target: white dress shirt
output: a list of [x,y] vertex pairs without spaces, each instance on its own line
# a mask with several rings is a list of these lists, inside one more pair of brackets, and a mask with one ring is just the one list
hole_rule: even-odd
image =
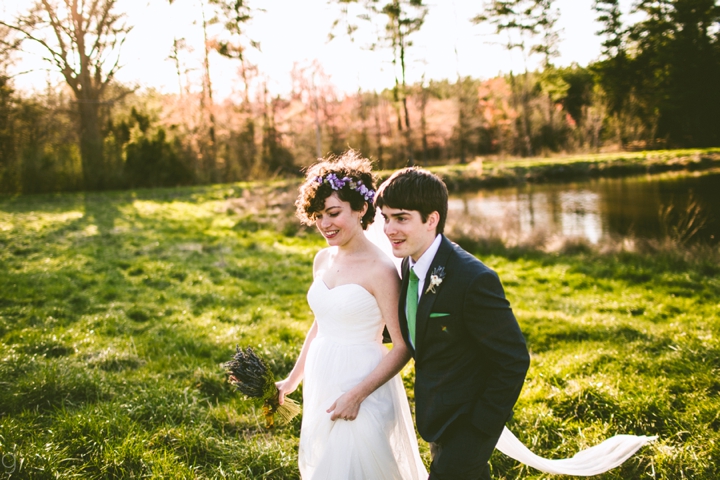
[[418,305],[422,295],[426,276],[434,258],[439,248],[442,238],[441,234],[438,234],[428,249],[420,257],[417,262],[413,261],[412,257],[409,257],[409,266],[415,273],[419,280],[418,285]]

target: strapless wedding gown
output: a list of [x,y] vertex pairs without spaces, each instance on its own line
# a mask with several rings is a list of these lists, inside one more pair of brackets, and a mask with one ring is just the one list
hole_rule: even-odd
[[299,467],[303,480],[403,480],[426,479],[428,475],[419,456],[417,440],[404,387],[398,374],[362,402],[357,419],[352,421],[332,420],[326,410],[343,394],[359,383],[377,366],[389,350],[382,344],[383,319],[375,297],[358,284],[346,284],[330,289],[319,279],[315,279],[308,293],[308,302],[315,315],[318,331],[308,350],[303,385],[303,413],[299,451]]

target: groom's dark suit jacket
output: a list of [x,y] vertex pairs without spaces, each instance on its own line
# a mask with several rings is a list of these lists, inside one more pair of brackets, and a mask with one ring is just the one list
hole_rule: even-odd
[[[416,316],[416,349],[409,340],[405,304],[408,285],[409,263],[407,257],[402,264],[402,286],[399,309],[400,324],[403,336],[414,356],[416,372],[415,391],[417,429],[422,437],[429,442],[435,442],[450,423],[462,414],[468,414],[473,425],[488,435],[499,436],[506,421],[511,417],[513,407],[520,393],[529,364],[529,356],[525,341],[496,273],[460,247],[444,237],[427,274]],[[431,275],[439,265],[445,268],[445,277],[434,293],[427,291]]]

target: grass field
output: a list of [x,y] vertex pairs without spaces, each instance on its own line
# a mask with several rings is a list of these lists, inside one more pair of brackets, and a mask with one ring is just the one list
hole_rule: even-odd
[[[257,347],[279,377],[290,369],[313,317],[305,300],[314,253],[325,244],[321,238],[291,218],[293,191],[282,185],[232,185],[197,188],[2,198],[0,206],[0,474],[10,478],[189,478],[286,479],[299,477],[296,464],[299,421],[271,433],[264,429],[260,413],[227,385],[221,364],[231,357],[236,344]],[[532,365],[511,428],[534,451],[548,457],[564,457],[616,433],[655,434],[661,438],[620,467],[596,479],[715,479],[720,477],[720,305],[720,270],[717,251],[692,255],[671,251],[648,253],[595,253],[583,247],[552,254],[465,242],[466,247],[499,272],[532,351]],[[492,460],[494,479],[550,479],[496,453]],[[402,372],[407,386],[412,388],[412,365]]]

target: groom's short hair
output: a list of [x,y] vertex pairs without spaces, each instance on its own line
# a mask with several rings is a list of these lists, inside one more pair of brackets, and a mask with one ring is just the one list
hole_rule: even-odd
[[381,208],[385,206],[392,208],[407,210],[414,210],[420,213],[423,223],[425,223],[432,212],[437,211],[440,217],[435,233],[443,233],[448,209],[448,191],[444,182],[436,175],[426,170],[415,167],[409,167],[395,172],[379,187],[376,197],[376,207]]

